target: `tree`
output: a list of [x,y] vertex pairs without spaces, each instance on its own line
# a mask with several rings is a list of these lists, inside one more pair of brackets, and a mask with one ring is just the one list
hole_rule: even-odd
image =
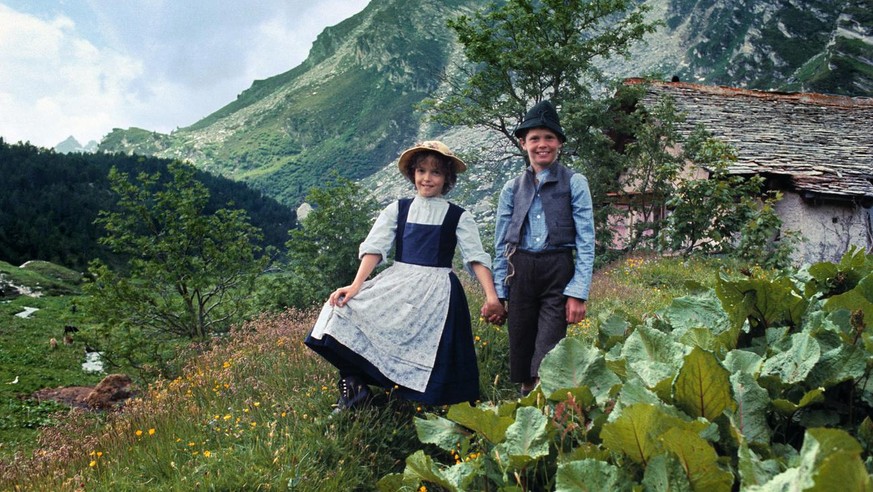
[[168,167],[172,181],[159,185],[160,174],[140,173],[135,183],[113,167],[109,174],[112,190],[119,195],[116,211],[101,211],[98,220],[107,233],[99,240],[114,252],[129,258],[124,272],[115,271],[100,261],[93,262],[90,269],[94,281],[86,287],[91,299],[87,307],[92,317],[99,325],[96,341],[105,340],[102,348],[110,359],[115,358],[140,369],[146,364],[157,364],[160,371],[172,356],[170,347],[181,338],[203,340],[214,334],[225,332],[233,323],[241,320],[253,290],[253,284],[266,265],[266,257],[259,258],[261,231],[249,223],[246,213],[241,210],[220,209],[212,214],[204,213],[210,195],[205,186],[194,178],[194,168],[175,161]]
[[684,145],[684,156],[709,172],[709,179],[681,178],[665,204],[671,210],[658,237],[662,247],[687,254],[697,251],[707,253],[726,253],[746,261],[768,267],[781,268],[790,266],[790,256],[797,238],[797,234],[787,230],[779,242],[773,242],[779,236],[782,223],[775,211],[774,204],[782,198],[780,193],[764,193],[764,178],[757,175],[747,177],[730,174],[729,167],[737,158],[735,148],[715,138],[699,126]]
[[[632,43],[655,29],[656,24],[645,22],[644,17],[647,7],[628,0],[510,0],[504,3],[492,3],[488,9],[470,16],[463,15],[449,21],[448,25],[457,35],[470,66],[461,68],[464,80],[454,83],[448,94],[424,102],[436,121],[451,125],[483,126],[499,132],[518,149],[518,142],[512,133],[532,104],[547,98],[565,109],[581,110],[592,97],[591,86],[604,82],[604,76],[594,62],[617,55],[626,56]],[[567,147],[573,148],[575,142],[572,133]]]
[[448,91],[422,103],[432,119],[441,124],[483,127],[503,136],[509,151],[525,157],[513,132],[533,104],[547,98],[552,100],[558,107],[567,138],[561,162],[582,172],[588,177],[595,208],[595,222],[598,248],[601,252],[612,243],[612,232],[607,221],[613,210],[605,204],[608,193],[620,191],[618,178],[626,167],[626,159],[617,152],[604,130],[624,123],[615,120],[627,115],[614,112],[621,104],[608,97],[600,97],[599,87],[605,92],[610,83],[595,63],[616,56],[628,56],[631,45],[656,29],[659,23],[645,22],[647,7],[631,0],[509,0],[492,4],[485,11],[452,19],[447,24],[457,35],[469,64],[459,69],[461,77],[447,80]]
[[286,245],[288,252],[288,275],[271,279],[265,296],[272,297],[264,302],[280,306],[290,306],[305,308],[326,300],[331,291],[352,281],[358,269],[358,246],[366,238],[378,208],[378,203],[359,185],[347,179],[334,175],[330,183],[323,187],[310,189],[306,202],[311,204],[312,210],[301,222],[301,226],[291,232],[291,238]]

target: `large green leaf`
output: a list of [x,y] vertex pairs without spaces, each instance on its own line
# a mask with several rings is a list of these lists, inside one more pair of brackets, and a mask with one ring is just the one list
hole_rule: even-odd
[[522,469],[529,463],[549,454],[549,443],[547,429],[548,418],[538,409],[534,407],[522,407],[517,410],[515,422],[506,429],[506,439],[494,449],[501,462],[509,462],[514,469]]
[[675,298],[669,306],[660,312],[661,317],[669,323],[673,330],[680,337],[691,330],[702,328],[714,335],[718,335],[731,329],[731,322],[720,301],[716,296],[714,289],[705,292],[682,297]]
[[465,441],[469,440],[469,432],[467,432],[461,427],[450,420],[431,414],[427,414],[426,419],[414,417],[414,423],[419,440],[424,443],[434,444],[446,451],[452,451],[456,450],[458,445]]
[[765,484],[782,471],[781,465],[774,460],[763,460],[752,450],[751,450],[746,442],[742,442],[737,452],[738,462],[738,471],[741,483],[741,490],[751,486]]
[[578,461],[574,461],[559,465],[556,475],[555,492],[598,491],[604,490],[620,492],[633,490],[632,481],[622,469],[603,461],[589,459]]
[[682,365],[684,356],[691,348],[677,342],[669,335],[644,325],[638,327],[627,339],[622,348],[622,355],[626,360],[629,369],[650,389],[656,388],[659,384],[665,381],[672,382]]
[[720,272],[716,283],[716,292],[731,320],[735,329],[741,328],[747,318],[764,327],[786,324],[799,327],[809,301],[803,297],[791,279],[784,276],[778,276],[774,278],[756,277],[731,278],[724,272]]
[[568,388],[585,386],[590,389],[599,404],[603,404],[611,397],[610,393],[614,386],[621,384],[621,380],[610,370],[606,366],[603,354],[597,349],[585,344],[575,337],[566,337],[560,343],[547,354],[542,363],[539,371],[541,388],[546,395],[550,396],[557,390]]
[[807,392],[803,395],[798,403],[794,403],[786,399],[774,399],[772,402],[773,407],[775,408],[785,415],[790,415],[802,408],[824,401],[824,388],[816,388]]
[[426,455],[423,451],[420,450],[407,457],[404,472],[404,483],[411,481],[415,482],[426,481],[440,486],[449,491],[459,491],[458,487],[447,478],[430,456]]
[[839,309],[847,309],[851,311],[861,310],[866,314],[868,318],[873,318],[873,274],[865,276],[853,289],[847,292],[831,297],[825,301],[824,306],[827,310],[832,311]]
[[614,452],[623,453],[635,462],[645,464],[654,455],[662,451],[661,444],[658,439],[661,429],[659,419],[662,415],[653,404],[635,404],[624,409],[621,414],[615,421],[605,424],[601,432],[601,438],[605,446]]
[[723,362],[726,369],[732,374],[739,372],[747,373],[756,376],[759,372],[762,366],[763,358],[759,355],[753,352],[737,349],[727,353]]
[[476,432],[490,442],[495,444],[503,441],[506,430],[513,422],[512,416],[501,416],[495,411],[474,407],[465,402],[458,404],[452,405],[447,413],[447,418],[463,426]]
[[702,417],[713,422],[726,409],[733,407],[733,402],[731,398],[731,390],[728,371],[722,367],[714,355],[699,348],[695,347],[686,357],[683,365],[674,384],[674,399],[677,406],[693,417]]
[[767,391],[760,387],[754,377],[747,373],[739,372],[731,375],[730,380],[732,386],[736,407],[735,413],[731,417],[731,421],[736,428],[744,437],[747,442],[755,446],[767,447],[770,443],[771,430],[767,422],[767,417],[770,406],[770,399]]
[[642,483],[646,491],[659,492],[690,492],[693,490],[690,482],[683,467],[674,454],[665,454],[653,457],[646,466]]
[[760,492],[778,490],[805,490],[828,491],[836,490],[867,491],[873,490],[873,485],[861,458],[862,449],[859,443],[843,430],[838,429],[816,428],[807,430],[799,456],[799,464],[777,475],[765,484],[746,487],[747,491]]
[[670,428],[660,438],[666,450],[674,454],[682,465],[694,491],[719,492],[730,492],[734,480],[731,472],[722,469],[718,466],[718,456],[711,444],[700,437],[695,433],[684,429]]
[[842,345],[836,349],[823,353],[819,361],[810,372],[806,381],[810,386],[821,386],[827,388],[842,382],[859,378],[865,374],[867,363],[872,357],[864,348],[858,345]]
[[807,333],[803,332],[791,335],[791,345],[787,350],[780,352],[765,360],[761,372],[761,376],[767,376],[772,375],[780,377],[783,384],[790,385],[802,382],[819,360],[821,355],[819,346],[816,340]]

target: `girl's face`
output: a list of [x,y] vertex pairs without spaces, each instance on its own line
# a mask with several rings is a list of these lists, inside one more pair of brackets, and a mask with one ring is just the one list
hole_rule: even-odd
[[527,153],[531,164],[535,170],[541,170],[551,165],[557,159],[561,144],[560,140],[556,134],[550,130],[545,128],[536,128],[529,130],[521,142],[522,147]]
[[419,195],[423,197],[436,197],[441,195],[446,179],[445,173],[441,170],[437,161],[433,158],[427,157],[415,167],[415,186]]

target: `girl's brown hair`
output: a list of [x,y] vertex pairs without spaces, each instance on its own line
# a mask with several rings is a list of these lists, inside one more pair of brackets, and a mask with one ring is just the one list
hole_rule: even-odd
[[423,162],[429,158],[433,159],[437,163],[438,169],[442,172],[445,177],[445,181],[442,191],[443,195],[447,194],[455,185],[457,180],[457,174],[453,161],[439,152],[426,150],[415,153],[412,157],[409,164],[406,169],[406,176],[410,182],[415,183],[415,174],[416,170]]

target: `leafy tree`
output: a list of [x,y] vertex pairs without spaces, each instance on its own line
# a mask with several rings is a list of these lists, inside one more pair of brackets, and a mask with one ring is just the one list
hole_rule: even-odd
[[[522,120],[527,108],[533,103],[549,97],[555,104],[583,108],[592,95],[591,86],[604,80],[604,76],[593,62],[617,55],[626,56],[632,43],[655,29],[655,24],[645,23],[644,16],[647,7],[628,0],[591,1],[587,0],[511,0],[492,4],[489,8],[472,16],[462,15],[449,21],[448,25],[457,35],[470,66],[460,68],[465,76],[443,97],[426,101],[425,106],[432,110],[435,121],[453,125],[485,126],[500,133],[518,148],[518,143],[512,132]],[[568,146],[573,147],[573,136],[568,134]]]
[[209,215],[204,210],[210,195],[204,185],[194,179],[194,169],[176,161],[169,166],[172,181],[159,185],[159,174],[140,173],[135,183],[130,181],[127,174],[111,169],[109,176],[113,191],[119,195],[118,212],[101,211],[98,221],[107,231],[100,241],[113,251],[129,258],[125,272],[115,271],[100,261],[93,262],[90,271],[94,280],[86,288],[91,297],[87,310],[99,324],[97,341],[113,363],[126,363],[142,369],[146,364],[157,364],[157,370],[162,371],[173,356],[171,347],[179,338],[203,340],[214,334],[224,332],[242,317],[252,292],[254,282],[265,266],[266,258],[259,258],[261,234],[259,229],[249,224],[246,213],[241,210],[220,209]]
[[627,56],[631,45],[656,29],[658,24],[645,22],[646,6],[629,0],[511,0],[492,4],[484,11],[451,19],[448,25],[457,35],[469,64],[459,69],[461,76],[447,81],[449,91],[421,104],[437,123],[487,128],[502,136],[511,152],[522,154],[513,132],[530,106],[546,98],[551,99],[559,108],[568,139],[564,147],[563,163],[582,172],[588,177],[595,208],[597,243],[601,252],[612,243],[612,233],[606,220],[615,210],[605,204],[607,195],[620,190],[617,178],[626,167],[624,157],[615,151],[613,141],[601,130],[626,124],[616,120],[626,115],[614,111],[622,103],[601,96],[595,87],[604,88],[611,84],[594,62],[617,56]]
[[268,281],[267,291],[263,295],[272,297],[262,303],[280,306],[291,306],[305,308],[324,301],[333,290],[352,281],[358,269],[358,246],[366,238],[378,208],[378,203],[359,185],[345,178],[341,178],[334,174],[333,179],[324,187],[310,189],[306,201],[312,206],[312,210],[301,222],[301,227],[290,232],[291,238],[286,245],[288,253],[288,275],[273,278]]
[[788,231],[781,242],[773,243],[779,233],[782,222],[775,213],[774,204],[781,198],[781,194],[767,194],[763,191],[765,178],[756,175],[747,177],[730,174],[727,168],[737,160],[735,151],[730,145],[712,137],[703,128],[699,127],[685,143],[683,156],[710,173],[709,179],[697,179],[692,176],[682,176],[666,203],[671,211],[659,236],[660,244],[669,250],[681,250],[688,254],[697,251],[708,253],[729,253],[743,260],[764,266],[780,268],[789,266],[796,234]]

